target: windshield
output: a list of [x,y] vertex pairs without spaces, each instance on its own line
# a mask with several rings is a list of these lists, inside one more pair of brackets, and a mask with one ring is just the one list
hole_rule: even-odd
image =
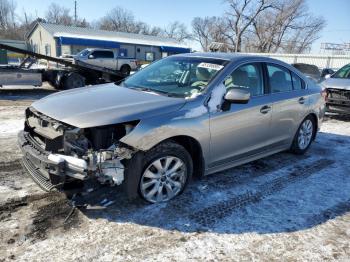
[[187,98],[196,96],[204,91],[208,84],[229,61],[224,60],[205,58],[183,57],[170,57],[159,61],[150,65],[137,73],[131,76],[121,84],[123,86],[135,89],[163,94],[163,95],[181,97]]
[[83,50],[77,54],[77,56],[81,56],[82,57],[88,55],[90,51],[86,49],[84,50]]
[[347,65],[338,70],[332,77],[333,78],[350,78],[350,64]]

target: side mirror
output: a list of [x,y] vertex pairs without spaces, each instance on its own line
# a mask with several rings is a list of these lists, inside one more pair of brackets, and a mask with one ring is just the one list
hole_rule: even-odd
[[88,57],[88,59],[94,59],[95,57],[94,56],[90,54]]
[[224,98],[227,101],[231,103],[244,104],[248,103],[250,99],[250,93],[248,90],[238,89],[229,89]]
[[326,79],[330,78],[332,74],[327,74],[323,77]]

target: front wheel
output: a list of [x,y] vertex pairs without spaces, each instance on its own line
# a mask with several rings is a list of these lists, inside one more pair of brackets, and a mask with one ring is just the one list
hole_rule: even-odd
[[292,152],[298,154],[304,154],[308,149],[309,148],[314,137],[314,132],[315,134],[316,127],[314,119],[310,116],[307,116],[301,124],[294,138],[293,143],[291,149]]
[[144,166],[142,175],[139,184],[139,192],[142,198],[149,202],[153,203],[166,202],[180,194],[186,186],[193,172],[193,165],[191,157],[185,148],[178,144],[171,142],[166,142],[157,146],[146,154],[144,161]]

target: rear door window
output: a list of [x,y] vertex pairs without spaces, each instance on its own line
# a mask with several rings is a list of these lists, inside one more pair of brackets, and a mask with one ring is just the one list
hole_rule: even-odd
[[293,90],[299,90],[304,89],[305,86],[303,80],[294,73],[293,72],[291,73],[292,77]]
[[276,93],[292,91],[293,90],[293,86],[290,71],[282,66],[270,64],[267,64],[267,70],[271,92],[272,93]]

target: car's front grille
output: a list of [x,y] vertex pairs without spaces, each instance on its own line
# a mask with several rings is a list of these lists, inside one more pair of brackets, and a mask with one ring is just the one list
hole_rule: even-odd
[[45,150],[49,152],[63,152],[63,139],[64,131],[70,128],[70,127],[64,124],[38,112],[31,108],[27,108],[26,112],[25,131],[29,132],[30,136]]
[[330,99],[341,100],[350,100],[350,90],[333,89],[327,89],[328,94],[328,98]]

